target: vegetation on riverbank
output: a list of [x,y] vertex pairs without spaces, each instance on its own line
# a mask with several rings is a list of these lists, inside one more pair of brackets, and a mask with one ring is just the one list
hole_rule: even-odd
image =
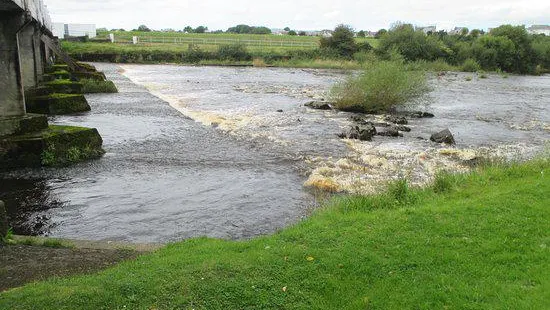
[[[409,24],[396,24],[388,31],[381,34],[379,39],[369,38],[354,38],[354,31],[346,25],[339,25],[335,30],[332,38],[239,34],[204,34],[119,32],[114,34],[130,42],[132,35],[147,35],[152,43],[128,44],[62,42],[63,48],[72,56],[83,61],[99,61],[121,63],[174,63],[197,64],[228,64],[221,51],[238,45],[246,53],[234,62],[243,62],[251,66],[253,59],[260,59],[268,66],[357,69],[372,61],[386,60],[397,52],[408,62],[414,63],[435,64],[426,66],[434,70],[449,68],[471,72],[481,70],[525,74],[541,74],[550,71],[550,38],[538,35],[529,35],[523,26],[515,26],[505,25],[494,29],[487,34],[474,30],[452,35],[442,31],[427,34]],[[276,44],[272,46],[261,43],[281,41],[280,46]],[[310,43],[309,47],[300,46],[303,42]]]
[[345,82],[335,85],[331,91],[331,95],[335,104],[335,108],[340,110],[353,112],[372,113],[391,112],[397,107],[406,105],[411,106],[421,102],[430,90],[423,70],[412,70],[405,64],[403,60],[394,60],[392,61],[381,61],[372,63],[357,77],[353,76],[348,78]]
[[203,238],[172,244],[157,252],[94,275],[52,280],[5,292],[0,295],[0,309],[32,309],[39,305],[44,309],[272,309],[276,308],[325,309],[378,309],[457,308],[486,309],[491,308],[544,309],[550,297],[550,279],[546,272],[550,261],[548,232],[550,228],[550,160],[543,159],[526,163],[490,167],[464,175],[439,175],[433,186],[423,189],[410,189],[404,181],[392,184],[386,193],[367,197],[340,197],[305,220],[274,235],[241,242],[215,240]]

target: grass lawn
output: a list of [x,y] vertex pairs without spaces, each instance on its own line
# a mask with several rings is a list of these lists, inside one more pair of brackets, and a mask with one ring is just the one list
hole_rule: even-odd
[[314,213],[310,218],[274,235],[238,242],[201,238],[170,245],[161,250],[94,275],[55,280],[29,285],[0,294],[0,309],[422,309],[548,309],[550,299],[550,160],[539,160],[524,164],[505,167],[492,167],[467,175],[439,177],[432,187],[420,190],[409,190],[404,182],[393,183],[387,193],[369,197],[340,197]]

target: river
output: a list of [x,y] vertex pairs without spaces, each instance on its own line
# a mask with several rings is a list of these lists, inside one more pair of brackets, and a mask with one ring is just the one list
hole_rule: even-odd
[[[415,184],[425,184],[438,170],[467,171],[473,159],[485,156],[528,158],[545,148],[550,132],[550,76],[534,77],[489,75],[489,79],[479,79],[471,74],[453,73],[430,79],[434,89],[428,106],[418,108],[436,114],[434,119],[412,119],[409,125],[413,130],[402,138],[376,137],[373,142],[343,140],[335,136],[351,125],[350,113],[312,110],[303,106],[308,101],[325,99],[330,86],[344,79],[347,74],[341,71],[298,69],[214,67],[197,67],[166,65],[128,65],[96,64],[119,88],[120,93],[86,95],[93,111],[79,115],[51,117],[50,123],[96,127],[103,137],[106,154],[102,159],[64,168],[23,169],[0,174],[0,199],[7,202],[10,221],[16,233],[80,239],[140,242],[168,242],[201,236],[229,239],[241,239],[274,232],[307,216],[317,203],[315,192],[307,188],[325,186],[352,193],[369,193],[381,188],[389,180],[407,176]],[[455,149],[428,141],[430,134],[449,127],[458,141]]]

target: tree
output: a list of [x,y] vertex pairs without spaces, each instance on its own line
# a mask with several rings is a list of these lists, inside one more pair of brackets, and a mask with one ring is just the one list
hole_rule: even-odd
[[288,35],[295,36],[297,35],[296,31],[292,30],[291,29],[288,33]]
[[512,62],[511,66],[506,68],[502,67],[500,69],[518,73],[533,73],[535,70],[537,57],[535,52],[532,47],[532,36],[530,36],[524,26],[503,25],[493,29],[489,34],[496,37],[503,37],[508,39],[513,42],[515,50],[514,60]]
[[288,27],[285,27],[283,30],[287,32],[290,32],[292,30]]
[[410,24],[405,24],[397,23],[384,35],[380,38],[379,51],[389,54],[393,51],[398,51],[407,61],[426,60],[433,61],[439,58],[447,57],[449,50],[438,37],[433,35],[426,36],[422,30],[417,30]]
[[306,36],[307,34],[305,31],[301,31],[297,34],[300,36]]
[[227,32],[232,33],[243,34],[250,33],[251,29],[251,28],[249,25],[241,24],[236,26],[228,29]]
[[208,29],[208,27],[202,26],[198,26],[195,30],[194,28],[194,33],[205,33]]
[[378,39],[379,39],[388,32],[386,29],[381,29],[375,34],[375,38]]
[[477,29],[473,29],[472,31],[471,29],[470,36],[475,39],[476,39],[482,34],[481,30]]
[[362,38],[366,37],[366,35],[365,31],[362,30],[358,32],[357,35],[357,36]]
[[184,32],[189,33],[193,33],[194,31],[194,29],[190,26],[186,26],[183,30]]
[[348,25],[340,24],[334,30],[331,37],[325,38],[321,38],[320,42],[321,48],[328,48],[336,51],[339,55],[344,57],[351,58],[358,48],[356,42],[354,38],[354,30]]
[[137,30],[137,31],[144,32],[149,32],[152,30],[145,25],[140,25]]

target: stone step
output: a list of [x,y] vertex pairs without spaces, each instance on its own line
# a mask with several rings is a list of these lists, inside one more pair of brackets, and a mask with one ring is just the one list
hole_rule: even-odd
[[102,148],[102,139],[98,132],[95,128],[89,128],[66,126],[49,126],[47,129],[37,132],[21,135],[0,138],[0,170],[5,170],[23,167],[56,166],[64,166],[94,158],[99,158],[104,152]]
[[54,94],[43,96],[39,96],[26,100],[26,107],[28,112],[35,113],[53,115],[59,115],[72,114],[90,111],[91,109],[84,95],[80,94],[64,94],[54,93]]
[[0,137],[3,137],[11,135],[20,135],[35,132],[41,131],[48,128],[48,121],[46,115],[36,114],[31,114],[29,113],[22,117],[6,117],[0,118]]

